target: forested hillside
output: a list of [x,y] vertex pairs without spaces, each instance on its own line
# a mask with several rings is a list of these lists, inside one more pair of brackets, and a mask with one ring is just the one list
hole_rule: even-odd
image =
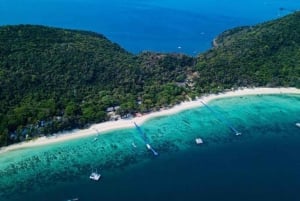
[[41,26],[21,25],[17,26],[5,26],[0,28],[0,144],[12,143],[39,135],[51,133],[67,129],[84,127],[88,124],[108,120],[106,109],[110,107],[119,106],[118,112],[122,115],[139,111],[148,111],[152,108],[171,104],[185,99],[184,88],[177,86],[175,80],[184,80],[186,67],[194,65],[195,59],[182,55],[170,55],[151,53],[144,53],[139,56],[132,55],[116,44],[112,43],[103,36],[95,33],[60,29]]
[[216,91],[241,86],[267,86],[271,87],[278,86],[291,86],[300,88],[300,12],[273,21],[250,27],[241,27],[226,31],[216,38],[214,42],[215,47],[209,51],[203,54],[198,57],[197,70],[199,73],[199,79],[196,81],[200,91]]
[[216,92],[238,87],[265,86],[291,86],[300,88],[300,13],[298,12],[283,18],[251,27],[241,27],[226,31],[215,39],[213,48],[195,58],[179,54],[166,54],[147,52],[136,55],[129,53],[118,45],[111,42],[102,35],[90,32],[69,30],[39,26],[28,25],[6,26],[0,27],[0,146],[68,129],[85,127],[90,124],[109,120],[112,114],[116,117],[124,117],[137,112],[148,112],[162,107],[169,106],[205,93]]

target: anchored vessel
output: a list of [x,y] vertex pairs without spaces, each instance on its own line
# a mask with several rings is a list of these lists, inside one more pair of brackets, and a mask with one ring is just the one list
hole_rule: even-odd
[[203,142],[204,141],[200,138],[196,138],[195,140],[196,144],[202,144]]
[[66,200],[68,201],[78,201],[80,199],[78,198],[75,198],[71,199]]
[[101,175],[102,174],[100,174],[96,171],[97,172],[92,172],[90,176],[88,177],[92,180],[97,181],[100,179]]

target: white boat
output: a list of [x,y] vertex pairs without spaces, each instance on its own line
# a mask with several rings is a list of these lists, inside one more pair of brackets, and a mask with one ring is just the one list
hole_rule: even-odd
[[300,123],[296,123],[295,125],[300,128]]
[[97,173],[97,170],[96,172],[92,172],[90,176],[88,177],[92,180],[97,181],[100,179],[101,175],[102,174]]
[[78,201],[80,199],[78,198],[75,198],[71,199],[66,200],[68,201]]
[[239,132],[238,132],[234,135],[239,136],[243,134]]
[[200,138],[196,138],[195,140],[196,144],[202,144],[203,142],[204,141]]
[[146,146],[150,151],[151,149],[151,148],[150,144],[146,144]]

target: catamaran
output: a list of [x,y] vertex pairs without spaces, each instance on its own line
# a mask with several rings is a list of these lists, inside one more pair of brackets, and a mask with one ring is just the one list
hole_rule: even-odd
[[101,174],[98,173],[96,169],[96,172],[92,172],[90,176],[88,177],[92,180],[97,181],[100,179],[101,175]]
[[195,140],[196,144],[202,144],[203,142],[204,141],[200,138],[196,138]]

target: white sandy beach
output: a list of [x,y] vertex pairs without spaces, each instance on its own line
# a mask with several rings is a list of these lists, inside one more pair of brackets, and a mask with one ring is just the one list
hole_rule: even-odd
[[213,94],[206,96],[201,97],[194,101],[184,102],[169,109],[151,113],[140,117],[136,117],[132,119],[126,120],[124,119],[116,121],[111,121],[92,125],[89,129],[76,130],[72,131],[62,134],[57,134],[50,138],[44,137],[39,138],[34,140],[20,143],[1,148],[0,153],[3,153],[9,151],[26,148],[37,146],[41,146],[45,145],[69,140],[98,134],[102,134],[108,131],[114,130],[134,127],[133,121],[140,125],[146,121],[152,118],[160,116],[166,116],[174,114],[184,110],[190,109],[202,106],[201,101],[207,103],[215,99],[232,97],[241,96],[251,95],[270,94],[300,94],[300,89],[294,88],[244,88],[246,89],[241,89],[224,93],[217,94]]

